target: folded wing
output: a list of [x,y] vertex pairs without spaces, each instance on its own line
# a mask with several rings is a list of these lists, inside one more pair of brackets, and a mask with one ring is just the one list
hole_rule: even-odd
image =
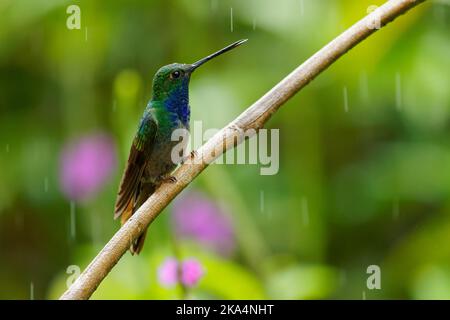
[[133,141],[125,171],[122,177],[115,206],[114,220],[120,216],[123,223],[132,215],[135,204],[139,196],[140,186],[141,180],[148,160],[153,149],[157,130],[157,125],[151,113],[147,112],[141,121],[136,135]]

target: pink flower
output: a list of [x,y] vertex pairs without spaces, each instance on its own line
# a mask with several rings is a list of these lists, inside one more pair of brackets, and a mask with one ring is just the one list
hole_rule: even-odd
[[167,258],[158,269],[158,278],[160,283],[165,286],[169,287],[173,286],[178,282],[178,278],[177,273],[178,263],[176,259],[172,258]]
[[175,201],[172,218],[175,232],[180,238],[184,238],[193,239],[223,255],[228,256],[232,254],[235,248],[235,237],[233,228],[230,220],[215,203],[201,193],[195,192],[190,192]]
[[201,264],[197,260],[193,259],[187,259],[181,262],[181,270],[179,270],[179,262],[174,258],[167,258],[158,269],[158,280],[162,285],[167,287],[171,287],[177,284],[180,280],[183,285],[190,288],[194,287],[203,276],[204,274],[204,270]]
[[60,157],[60,184],[63,192],[70,200],[82,200],[87,198],[97,192],[104,184],[110,176],[116,164],[116,153],[114,143],[110,136],[103,134],[95,134],[70,143],[64,147]]
[[188,287],[192,287],[195,286],[204,274],[204,271],[202,266],[197,260],[193,259],[188,259],[182,262],[182,269],[181,280],[184,285]]

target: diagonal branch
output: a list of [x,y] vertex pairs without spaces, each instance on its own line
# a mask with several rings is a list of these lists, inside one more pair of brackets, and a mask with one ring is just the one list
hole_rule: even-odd
[[132,240],[136,238],[184,188],[212,162],[223,153],[236,145],[236,138],[238,143],[242,142],[243,132],[251,128],[257,130],[263,127],[272,114],[276,112],[280,106],[348,51],[377,30],[377,28],[385,25],[410,9],[424,1],[425,0],[390,0],[352,26],[320,50],[286,77],[233,121],[214,136],[197,150],[196,162],[183,164],[175,171],[174,175],[177,179],[177,183],[162,185],[117,232],[72,285],[59,299],[88,299],[107,275],[128,249]]

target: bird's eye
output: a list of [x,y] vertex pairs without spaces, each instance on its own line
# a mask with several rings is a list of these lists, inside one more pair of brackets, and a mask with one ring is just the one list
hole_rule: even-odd
[[176,79],[180,77],[181,76],[181,72],[177,70],[175,71],[173,71],[170,76],[172,80],[173,79]]

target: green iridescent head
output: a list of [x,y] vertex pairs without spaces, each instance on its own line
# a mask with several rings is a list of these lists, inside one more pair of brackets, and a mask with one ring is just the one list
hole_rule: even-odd
[[153,100],[164,100],[170,96],[172,92],[179,92],[181,87],[186,87],[186,91],[189,83],[190,77],[193,71],[206,62],[244,43],[248,39],[240,40],[208,56],[192,64],[186,64],[174,63],[160,68],[155,75],[153,81]]
[[173,63],[169,65],[164,66],[158,70],[154,77],[153,82],[153,95],[155,100],[161,100],[167,98],[174,89],[183,85],[188,85],[191,74],[193,70],[192,65],[188,64]]

